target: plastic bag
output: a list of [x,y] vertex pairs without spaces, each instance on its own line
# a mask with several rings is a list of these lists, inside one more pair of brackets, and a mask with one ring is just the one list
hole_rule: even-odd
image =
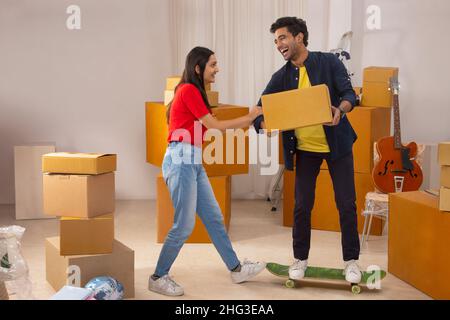
[[0,227],[0,281],[4,282],[11,296],[15,294],[17,299],[32,299],[31,288],[31,282],[29,279],[29,270],[26,262],[21,253],[21,244],[20,242],[25,231],[25,228],[18,226],[10,226],[6,227]]

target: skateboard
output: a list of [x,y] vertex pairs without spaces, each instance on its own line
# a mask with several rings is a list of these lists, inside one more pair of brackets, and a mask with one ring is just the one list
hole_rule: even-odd
[[[320,267],[315,267],[311,266],[306,269],[304,278],[305,280],[310,279],[328,280],[335,281],[342,281],[347,283],[343,274],[343,269],[326,268]],[[297,280],[290,279],[288,269],[289,271],[289,266],[276,263],[267,263],[266,268],[269,272],[279,277],[288,278],[285,282],[285,286],[289,288],[294,288]],[[375,274],[375,272],[379,272],[379,281],[386,277],[386,271],[382,270],[378,271],[366,272],[363,271],[361,281],[360,283],[351,283],[351,292],[355,294],[361,293],[361,285],[367,285],[367,282],[372,279]]]

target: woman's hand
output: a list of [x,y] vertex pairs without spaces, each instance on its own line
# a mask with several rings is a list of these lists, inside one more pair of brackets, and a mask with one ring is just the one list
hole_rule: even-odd
[[262,108],[259,106],[253,106],[255,107],[251,107],[249,112],[248,116],[251,122],[251,123],[259,116],[263,114]]

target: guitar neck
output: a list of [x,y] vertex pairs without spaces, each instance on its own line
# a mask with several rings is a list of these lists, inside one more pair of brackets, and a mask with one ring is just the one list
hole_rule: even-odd
[[400,119],[399,102],[399,98],[398,93],[394,93],[393,96],[393,103],[394,123],[394,145],[395,149],[401,149],[402,147],[401,136]]

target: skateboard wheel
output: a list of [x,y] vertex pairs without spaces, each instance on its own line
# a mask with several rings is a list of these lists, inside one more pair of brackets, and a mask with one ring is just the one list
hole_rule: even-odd
[[356,295],[361,293],[361,287],[358,285],[352,285],[351,289],[352,293]]
[[293,280],[289,279],[290,280],[286,280],[285,285],[287,288],[294,288],[295,286],[295,282]]

